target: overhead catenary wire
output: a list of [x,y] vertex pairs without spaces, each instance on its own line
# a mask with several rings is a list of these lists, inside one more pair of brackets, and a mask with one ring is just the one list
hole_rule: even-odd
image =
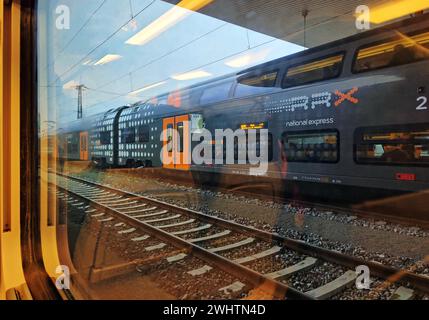
[[[65,71],[56,77],[55,80],[50,83],[50,85],[53,85],[65,75],[78,66],[94,52],[99,48],[109,41],[111,39],[119,32],[130,23],[133,19],[129,19],[116,30],[102,41],[102,42],[97,45],[86,54],[85,54],[83,58],[79,59],[76,63],[71,66]],[[158,0],[153,0],[147,5],[137,13],[135,17],[139,16],[139,15],[155,3]]]
[[[177,51],[213,32],[229,24],[227,22],[216,28],[190,41],[149,62],[106,83],[101,85],[91,90],[101,92],[99,89],[104,87],[117,81],[146,67],[167,56],[172,54]],[[262,43],[253,47],[232,54],[217,60],[208,63],[192,69],[185,72],[191,72],[229,58],[234,56],[259,47],[270,43],[275,41],[279,39],[275,38],[268,41]],[[111,94],[117,96],[112,100],[108,100],[99,102],[91,105],[85,108],[86,109],[95,107],[103,103],[116,100],[121,97],[130,97],[129,93],[115,93],[106,91],[103,93]],[[348,12],[343,14],[331,17],[310,27],[313,28],[322,25],[331,21],[335,19],[351,13],[352,12]],[[297,31],[289,34],[286,34],[280,38],[284,38],[290,36],[298,34],[303,31]],[[101,43],[97,48],[107,42],[112,36],[111,36]],[[146,7],[137,14],[138,15],[154,2],[154,1]],[[166,81],[170,80],[170,78],[168,78],[159,81]],[[73,69],[74,67],[70,68]],[[68,71],[64,72],[67,73]]]
[[203,38],[209,35],[210,34],[215,32],[228,25],[228,23],[225,23],[203,34],[172,50],[140,66],[129,72],[123,74],[117,78],[116,78],[105,83],[97,87],[98,88],[96,89],[105,87],[117,81],[122,79],[130,74],[133,74],[142,69],[168,56],[182,49]]
[[[134,73],[162,59],[169,55],[170,55],[192,43],[209,34],[216,31],[225,26],[229,23],[225,23],[217,28],[181,46],[153,60],[131,71],[105,83],[96,88],[102,88],[107,86],[126,77],[130,73]],[[226,59],[230,57],[258,47],[261,45],[267,44],[276,40],[280,40],[288,37],[297,35],[304,31],[297,31],[292,33],[286,33],[278,38],[273,39],[259,45],[250,48],[240,52],[232,55],[225,58]],[[349,12],[326,19],[315,24],[310,27],[306,26],[307,31],[318,26],[331,22],[331,21],[346,15],[352,14],[354,12],[349,10]]]
[[49,68],[55,61],[55,59],[63,53],[68,47],[77,37],[86,27],[89,23],[99,11],[100,11],[107,1],[108,0],[103,0],[99,6],[94,10],[90,16],[79,29],[72,37],[63,48],[61,48],[55,56],[52,62],[46,65],[45,68]]

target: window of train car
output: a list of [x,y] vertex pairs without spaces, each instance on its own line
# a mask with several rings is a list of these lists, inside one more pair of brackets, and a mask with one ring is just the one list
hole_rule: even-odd
[[139,142],[146,143],[150,141],[150,126],[146,125],[144,125],[138,127],[138,132]]
[[167,125],[167,150],[170,154],[171,153],[173,152],[174,144],[174,140],[173,142],[174,136],[174,127],[172,124],[168,124],[170,125]]
[[183,153],[184,151],[184,146],[186,137],[184,135],[184,123],[182,122],[178,123],[177,124],[177,131],[178,137],[177,146],[177,150],[179,153]]
[[107,145],[111,143],[111,132],[109,131],[102,131],[104,132],[100,132],[100,144],[103,145]]
[[136,135],[135,128],[133,127],[131,128],[126,128],[121,131],[122,142],[125,143],[135,143],[136,139]]
[[321,59],[314,60],[306,63],[293,66],[288,69],[282,83],[283,88],[287,88],[331,79],[338,77],[341,74],[344,57],[344,54],[337,54],[332,56]]
[[358,129],[355,136],[356,142],[356,150],[355,159],[358,164],[363,164],[398,165],[425,166],[429,166],[429,125],[422,125],[417,124],[407,126],[384,128],[380,127],[363,129]]
[[425,30],[410,35],[400,34],[396,38],[392,39],[392,38],[363,47],[359,49],[354,64],[353,71],[356,73],[369,71],[389,67],[398,66],[429,59],[429,31]]
[[292,162],[328,163],[337,163],[339,160],[339,151],[340,147],[339,132],[335,131],[317,132],[319,131],[310,131],[306,132],[285,132],[282,137],[282,141],[287,160],[287,161]]
[[[411,240],[404,235],[413,232],[405,228],[395,233],[390,223],[374,226],[371,209],[361,208],[373,200],[389,202],[392,195],[429,190],[429,124],[421,125],[429,116],[429,72],[423,69],[414,77],[400,68],[389,69],[388,75],[358,75],[351,72],[353,60],[357,54],[356,70],[362,72],[365,64],[377,69],[393,58],[394,47],[401,44],[415,53],[414,59],[429,46],[429,31],[407,35],[407,41],[389,40],[373,43],[388,37],[375,30],[357,30],[355,12],[357,1],[339,1],[149,0],[39,0],[37,12],[37,91],[38,105],[38,123],[40,147],[39,192],[42,261],[51,279],[58,279],[57,270],[70,270],[70,291],[76,298],[142,300],[231,300],[268,298],[283,299],[282,294],[302,296],[339,279],[347,286],[344,292],[335,291],[329,298],[371,298],[385,281],[371,274],[368,279],[374,279],[373,290],[355,290],[356,270],[336,259],[341,252],[369,262],[405,263],[399,267],[413,268],[411,261],[397,256],[412,251],[405,247],[412,241],[421,247],[414,255],[421,257],[429,231],[416,231]],[[423,27],[399,20],[400,30],[429,30],[429,13]],[[380,298],[391,297],[396,287],[381,288]],[[332,256],[313,252],[315,246],[334,251]],[[354,219],[354,207],[369,216]],[[400,181],[394,176],[404,172],[403,179],[415,176],[416,180]],[[176,318],[177,313],[154,318]],[[391,0],[367,0],[374,4]],[[371,29],[386,25],[371,23]]]
[[234,95],[236,98],[257,94],[261,94],[266,92],[270,92],[275,87],[279,71],[275,70],[273,71],[264,72],[260,74],[248,76],[243,76],[238,79]]
[[69,155],[74,154],[78,152],[78,144],[77,142],[79,138],[78,137],[76,134],[72,134],[67,136],[67,150]]

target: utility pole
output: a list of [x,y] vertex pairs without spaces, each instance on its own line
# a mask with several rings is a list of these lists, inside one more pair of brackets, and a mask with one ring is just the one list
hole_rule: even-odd
[[78,98],[77,115],[77,119],[82,119],[83,117],[83,91],[88,88],[86,86],[81,84],[81,85],[76,86],[75,88],[78,92]]
[[304,31],[303,29],[304,35],[304,46],[306,49],[307,43],[307,19],[309,12],[309,11],[306,7],[302,12],[302,16],[304,20]]

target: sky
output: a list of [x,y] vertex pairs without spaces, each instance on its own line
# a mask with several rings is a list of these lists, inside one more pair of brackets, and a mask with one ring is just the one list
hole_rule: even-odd
[[[40,17],[46,17],[46,29],[40,28],[39,41],[39,56],[44,58],[39,60],[40,88],[47,88],[49,108],[55,108],[57,121],[61,124],[77,117],[77,95],[76,86],[83,83],[87,88],[83,94],[83,112],[85,117],[106,111],[110,109],[148,99],[154,96],[227,74],[234,73],[251,66],[295,53],[304,49],[303,47],[237,26],[199,13],[179,8],[160,0],[49,0],[47,7],[39,9]],[[69,7],[70,17],[70,29],[57,29],[57,19],[63,17],[55,11],[60,4]],[[163,30],[155,34],[153,38],[143,43],[136,44],[135,37],[143,29],[147,32]],[[154,24],[166,21],[164,14],[170,15],[172,22],[164,28],[153,28]],[[201,78],[186,80],[188,73],[197,71]],[[44,20],[39,19],[42,26]]]

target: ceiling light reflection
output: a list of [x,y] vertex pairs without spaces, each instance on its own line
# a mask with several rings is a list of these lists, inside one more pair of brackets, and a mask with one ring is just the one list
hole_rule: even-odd
[[201,78],[208,77],[212,76],[212,74],[203,70],[196,70],[198,71],[193,71],[185,73],[173,75],[171,77],[172,79],[180,81],[184,81],[189,80]]
[[126,41],[126,44],[133,45],[143,45],[147,43],[155,38],[185,18],[190,14],[204,7],[214,0],[183,0],[175,6],[150,24],[135,35]]
[[166,83],[165,81],[163,81],[150,85],[146,86],[142,88],[129,93],[130,96],[136,96],[142,92],[146,91],[153,88],[158,87]]
[[108,54],[102,58],[94,64],[95,66],[102,65],[116,61],[122,58],[122,56],[120,55],[112,54]]
[[268,55],[270,51],[271,50],[268,49],[254,53],[248,53],[244,55],[237,57],[231,59],[225,62],[225,66],[226,65],[232,68],[240,68],[248,66],[259,62],[265,59]]

